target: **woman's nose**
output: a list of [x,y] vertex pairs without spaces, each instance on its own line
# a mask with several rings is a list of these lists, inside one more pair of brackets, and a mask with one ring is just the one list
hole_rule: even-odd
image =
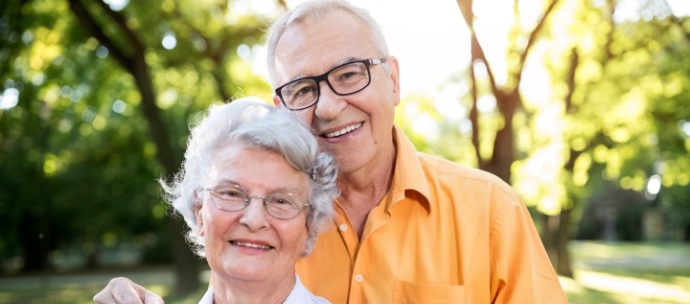
[[266,217],[269,216],[265,208],[263,199],[259,197],[249,197],[250,202],[244,210],[242,210],[243,214],[240,218],[240,223],[245,225],[252,231],[260,229],[267,225]]

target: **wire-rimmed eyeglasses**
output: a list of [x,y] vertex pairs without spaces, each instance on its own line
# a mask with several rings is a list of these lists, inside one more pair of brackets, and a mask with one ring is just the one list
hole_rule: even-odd
[[267,196],[249,196],[246,192],[240,185],[234,184],[230,185],[218,186],[211,188],[201,189],[210,193],[212,197],[212,201],[216,207],[224,211],[231,212],[235,212],[243,210],[251,203],[252,199],[256,198],[261,200],[264,207],[268,214],[275,218],[285,220],[297,217],[305,208],[309,207],[309,204],[299,203],[299,199],[296,194],[288,192],[280,192],[272,193]]
[[354,94],[359,92],[366,88],[371,82],[370,66],[380,64],[385,62],[386,58],[373,58],[348,62],[335,67],[321,75],[313,77],[306,77],[294,80],[283,85],[275,89],[275,93],[281,100],[284,106],[291,110],[302,110],[310,107],[316,104],[320,96],[320,82],[325,81],[334,93],[340,96],[344,96]]

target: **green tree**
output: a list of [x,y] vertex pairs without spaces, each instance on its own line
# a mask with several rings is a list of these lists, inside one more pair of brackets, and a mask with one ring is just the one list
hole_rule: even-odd
[[252,71],[249,61],[259,56],[253,48],[262,43],[264,29],[280,7],[279,2],[273,12],[255,13],[249,1],[132,1],[68,0],[64,1],[29,0],[8,0],[0,4],[1,77],[4,87],[0,117],[0,198],[2,229],[11,233],[0,237],[0,258],[22,253],[27,268],[42,269],[50,253],[67,246],[78,246],[93,256],[101,245],[126,240],[141,240],[153,232],[168,231],[172,254],[176,265],[177,283],[176,292],[185,293],[199,288],[197,261],[182,238],[182,220],[170,221],[160,200],[156,178],[169,176],[179,169],[189,125],[194,119],[194,114],[217,102],[230,101],[237,96],[252,95],[268,97],[268,85]]
[[[499,38],[482,36],[475,30],[476,20],[487,20],[494,11],[474,13],[472,0],[457,0],[471,35],[471,61],[467,71],[470,87],[462,102],[469,109],[467,117],[472,126],[471,139],[479,167],[494,173],[516,187],[527,203],[540,213],[542,238],[557,271],[563,275],[572,276],[567,246],[574,220],[578,220],[582,204],[600,185],[610,180],[627,189],[642,191],[654,167],[664,168],[664,186],[687,190],[687,176],[674,169],[687,167],[687,134],[678,131],[687,127],[687,117],[683,87],[685,71],[680,63],[686,61],[678,56],[687,44],[687,21],[673,15],[665,1],[641,1],[630,11],[631,2],[605,1],[543,1],[536,7],[523,1],[513,1],[513,26],[506,32],[509,42],[504,52],[505,71],[494,68],[499,65],[487,58],[481,41]],[[496,109],[489,112],[479,112],[478,103],[488,97],[496,101]],[[683,196],[671,198],[671,189],[666,189],[664,202],[673,206],[682,206]],[[670,68],[664,72],[658,69],[662,57]],[[662,138],[665,143],[675,143],[674,149],[662,148]],[[664,82],[665,75],[674,80],[670,83]],[[662,108],[655,100],[665,100]]]

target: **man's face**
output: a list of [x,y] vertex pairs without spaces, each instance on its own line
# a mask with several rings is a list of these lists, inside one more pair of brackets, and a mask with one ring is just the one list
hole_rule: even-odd
[[[397,58],[389,57],[384,64],[370,66],[371,83],[363,90],[352,95],[342,96],[335,94],[325,82],[320,82],[320,96],[316,105],[304,110],[292,112],[313,128],[321,147],[336,157],[343,173],[351,173],[361,169],[372,168],[388,160],[393,152],[392,132],[394,108],[400,101]],[[276,78],[278,86],[302,77],[319,75],[339,65],[350,61],[384,57],[376,47],[369,31],[356,19],[345,12],[335,11],[319,18],[311,18],[300,24],[289,27],[281,37],[276,49]],[[281,107],[280,99],[276,95],[273,102]],[[390,73],[384,70],[385,65]]]

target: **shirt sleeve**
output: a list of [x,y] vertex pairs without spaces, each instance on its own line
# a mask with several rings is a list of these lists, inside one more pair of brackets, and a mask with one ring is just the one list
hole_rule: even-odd
[[492,303],[569,303],[562,289],[529,213],[525,205],[516,194],[505,192],[497,195],[499,199],[495,201],[491,222],[491,233],[490,237],[492,273],[491,278],[491,287]]

